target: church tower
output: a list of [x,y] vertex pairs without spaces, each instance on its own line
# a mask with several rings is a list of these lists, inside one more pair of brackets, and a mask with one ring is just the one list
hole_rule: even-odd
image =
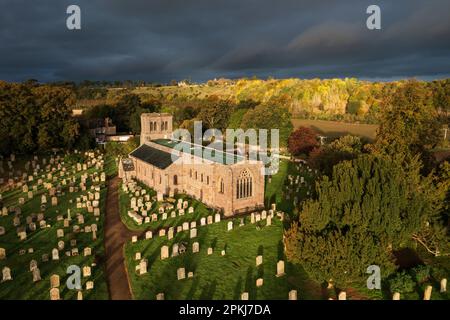
[[173,127],[173,115],[166,113],[142,113],[141,116],[141,128],[140,143],[141,145],[148,141],[159,139],[169,139],[172,133]]

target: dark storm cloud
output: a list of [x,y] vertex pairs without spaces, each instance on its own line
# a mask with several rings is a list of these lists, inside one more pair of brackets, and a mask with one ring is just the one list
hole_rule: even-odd
[[[38,1],[20,0],[0,0],[0,79],[19,81],[29,78],[36,78],[42,81],[95,79],[100,80],[141,79],[151,81],[165,81],[188,78],[199,81],[217,77],[267,76],[284,77],[321,78],[353,76],[371,79],[388,79],[404,77],[438,78],[450,75],[450,2],[446,0],[403,0],[389,1],[367,0],[317,1],[295,0],[130,0],[42,0]],[[65,28],[66,9],[69,4],[79,4],[82,10],[82,31],[70,31]],[[365,27],[366,9],[369,4],[379,4],[382,10],[382,30],[372,32]]]

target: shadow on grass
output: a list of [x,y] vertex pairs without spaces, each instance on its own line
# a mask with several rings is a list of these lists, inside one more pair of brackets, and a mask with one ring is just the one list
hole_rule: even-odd
[[200,300],[212,300],[217,286],[217,282],[215,279],[214,281],[204,286],[201,293],[200,298]]

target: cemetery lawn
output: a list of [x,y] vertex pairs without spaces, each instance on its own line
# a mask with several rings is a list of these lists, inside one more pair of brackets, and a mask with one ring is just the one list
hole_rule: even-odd
[[[60,275],[60,296],[62,300],[77,299],[77,291],[68,289],[65,284],[68,277],[66,273],[67,267],[71,265],[84,266],[91,266],[91,277],[82,277],[83,299],[110,299],[105,274],[104,231],[103,233],[106,193],[106,187],[104,183],[100,190],[100,217],[94,217],[92,213],[87,213],[86,209],[76,209],[76,198],[87,193],[82,191],[69,193],[68,184],[62,187],[62,195],[58,197],[58,205],[53,207],[47,191],[47,208],[45,212],[45,221],[50,227],[41,229],[38,222],[36,231],[27,231],[27,239],[21,242],[16,233],[16,229],[13,225],[13,214],[11,213],[7,216],[0,216],[0,225],[5,227],[7,233],[0,237],[0,246],[6,249],[6,259],[0,261],[0,271],[6,266],[10,268],[13,280],[0,283],[0,300],[10,299],[31,300],[50,300],[50,276],[56,274]],[[19,197],[25,197],[25,202],[21,207],[22,212],[21,221],[24,226],[26,216],[40,212],[41,196],[44,192],[44,187],[40,184],[32,199],[28,200],[27,194],[22,192],[21,187],[2,193],[5,206],[17,206]],[[93,241],[91,233],[82,233],[74,234],[71,229],[77,222],[76,215],[79,211],[84,214],[84,225],[98,224],[97,240]],[[42,280],[33,284],[32,273],[29,269],[30,261],[36,259]],[[58,247],[59,240],[64,240],[65,244],[64,250],[59,251],[59,260],[52,261],[52,249]],[[63,227],[63,220],[57,222],[57,216],[62,214],[65,219],[70,208],[72,220],[68,229]],[[66,256],[65,252],[71,249],[70,239],[77,239],[76,247],[79,252],[78,256]],[[80,176],[84,173],[90,174],[98,171],[93,167],[85,171],[76,172],[77,186],[80,182]],[[114,159],[106,158],[104,167],[106,171],[114,165]],[[71,168],[73,164],[68,165],[66,161],[66,179],[72,176]],[[91,247],[92,255],[84,257],[83,251],[84,247]],[[94,286],[93,290],[86,290],[86,281],[94,281]],[[57,229],[64,229],[64,238],[57,238]],[[32,191],[32,185],[37,184],[37,176],[33,182],[26,182]],[[60,180],[59,170],[55,170],[52,175]],[[43,263],[42,254],[48,254],[48,261]],[[91,184],[89,178],[86,185],[89,190]],[[28,248],[34,248],[34,253],[28,253]],[[19,254],[19,250],[26,250],[25,254]],[[51,182],[45,177],[44,182]]]
[[[135,243],[128,242],[125,247],[126,263],[134,299],[155,299],[157,294],[161,292],[165,293],[165,299],[175,300],[182,299],[240,299],[241,293],[245,291],[249,292],[249,299],[288,299],[288,292],[292,289],[297,289],[299,299],[321,299],[321,290],[320,286],[309,280],[307,275],[300,266],[291,264],[286,261],[283,254],[282,234],[283,230],[282,222],[276,218],[272,219],[272,226],[265,226],[266,220],[253,224],[250,223],[250,218],[246,217],[245,226],[239,227],[239,218],[234,219],[234,229],[227,232],[227,224],[229,220],[198,227],[198,238],[189,239],[189,231],[178,232],[173,239],[169,240],[165,237],[157,237],[147,240],[141,240]],[[170,256],[172,252],[171,244],[185,242],[187,250],[184,254],[163,260],[160,259],[160,248],[164,245],[168,245]],[[136,252],[140,252],[143,259],[148,259],[148,274],[138,275],[135,269],[139,262],[134,260]],[[193,271],[195,277],[177,281],[177,269],[181,267],[186,267],[186,278],[188,272]],[[275,277],[277,260],[285,260],[285,267],[286,275],[281,277]],[[200,245],[200,253],[192,253],[192,243],[198,241]],[[263,255],[263,264],[256,268],[256,258],[258,254]],[[256,278],[264,278],[264,286],[256,288]],[[213,247],[213,255],[207,255],[207,247]],[[221,251],[226,249],[226,255],[221,257]],[[259,225],[261,230],[256,230]]]
[[[175,195],[173,199],[176,199],[172,203],[176,208],[167,213],[167,220],[162,220],[162,215],[158,211],[161,202],[156,201],[156,192],[141,182],[137,182],[138,186],[146,190],[147,194],[151,196],[152,207],[148,214],[149,218],[154,213],[158,215],[158,220],[153,222],[146,223],[144,222],[139,226],[132,218],[128,216],[128,211],[131,210],[130,205],[132,195],[124,192],[122,188],[123,182],[121,182],[119,186],[119,198],[120,216],[122,221],[129,230],[136,231],[150,230],[155,231],[163,228],[167,228],[174,225],[182,225],[183,222],[196,220],[199,221],[201,217],[205,217],[212,212],[206,205],[186,195],[182,194]],[[187,210],[183,216],[179,216],[176,207],[176,202],[180,198],[188,201],[190,206],[194,207],[194,213],[188,213]],[[177,211],[177,215],[174,219],[169,216],[171,211]]]

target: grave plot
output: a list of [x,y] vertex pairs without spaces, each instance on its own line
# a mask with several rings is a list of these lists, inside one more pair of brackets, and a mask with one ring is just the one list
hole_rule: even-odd
[[[99,152],[88,152],[62,155],[54,155],[26,161],[24,166],[14,168],[14,162],[8,168],[12,173],[7,184],[2,184],[1,195],[0,233],[0,248],[5,254],[0,260],[0,268],[2,275],[0,286],[0,299],[108,299],[108,291],[104,273],[103,227],[106,191],[104,167],[108,165]],[[81,290],[69,290],[65,284],[68,277],[67,268],[72,265],[78,266],[81,270]]]
[[154,190],[139,182],[132,181],[126,184],[122,183],[120,186],[120,196],[119,200],[120,204],[120,213],[122,221],[130,230],[150,230],[154,231],[171,226],[181,225],[185,221],[197,220],[210,214],[212,210],[207,207],[202,203],[187,196],[182,194],[176,195],[172,198],[164,197],[161,195],[158,196]]
[[[126,244],[125,251],[127,270],[135,299],[301,299],[320,299],[320,286],[312,282],[300,266],[292,265],[285,260],[282,241],[283,228],[282,223],[283,213],[270,210],[254,213],[248,216],[225,220],[213,219],[212,215],[206,218],[206,223],[194,221],[190,223],[186,222],[186,228],[181,228],[171,239],[169,234],[151,238],[136,239]],[[302,289],[309,285],[308,292]]]

